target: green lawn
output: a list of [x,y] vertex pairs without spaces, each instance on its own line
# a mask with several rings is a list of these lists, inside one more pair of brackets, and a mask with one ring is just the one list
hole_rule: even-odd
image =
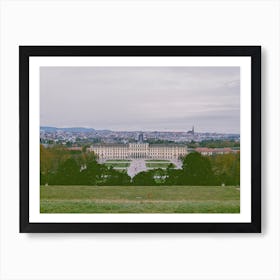
[[126,162],[120,162],[112,163],[114,162],[109,163],[107,162],[104,164],[108,167],[119,168],[125,168],[129,167],[130,163]]
[[41,186],[40,191],[41,202],[40,203],[40,209],[41,213],[240,213],[239,190],[235,187],[205,186],[109,186]]
[[146,167],[149,168],[166,168],[170,165],[171,165],[173,169],[175,167],[174,164],[168,162],[164,163],[166,162],[161,163],[163,162],[159,162],[147,163],[146,161]]

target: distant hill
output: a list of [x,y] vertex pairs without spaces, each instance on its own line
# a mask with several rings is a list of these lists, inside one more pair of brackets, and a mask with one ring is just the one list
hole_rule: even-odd
[[61,130],[67,132],[91,132],[96,130],[92,128],[77,127],[61,128],[45,126],[41,126],[40,129],[41,130],[43,130],[47,132],[53,132],[59,130]]

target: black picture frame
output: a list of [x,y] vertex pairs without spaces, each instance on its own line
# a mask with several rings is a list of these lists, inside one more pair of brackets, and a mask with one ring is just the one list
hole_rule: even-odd
[[[19,46],[19,92],[20,102],[19,106],[20,124],[20,233],[26,233],[127,233],[219,233],[261,233],[261,46]],[[29,222],[29,175],[29,165],[33,163],[29,161],[29,58],[33,56],[147,56],[228,56],[246,56],[251,57],[251,172],[251,223],[35,223]]]

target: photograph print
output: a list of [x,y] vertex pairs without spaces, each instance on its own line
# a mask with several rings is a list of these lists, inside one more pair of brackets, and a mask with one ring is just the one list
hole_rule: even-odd
[[40,67],[40,213],[240,213],[240,67]]
[[[160,57],[148,56],[140,57],[68,56],[41,56],[30,58],[30,100],[34,94],[32,88],[37,88],[36,96],[38,118],[30,127],[39,126],[31,141],[36,142],[37,175],[31,180],[38,183],[29,187],[29,208],[35,223],[85,223],[89,224],[132,223],[160,223],[197,224],[252,223],[251,181],[251,107],[250,77],[251,73],[251,58],[245,57]],[[33,87],[32,77],[36,82]]]

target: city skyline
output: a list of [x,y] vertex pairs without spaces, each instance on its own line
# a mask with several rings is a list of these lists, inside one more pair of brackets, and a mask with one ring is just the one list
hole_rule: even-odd
[[240,72],[239,67],[41,67],[40,72],[40,126],[51,126],[60,128],[77,127],[92,128],[96,130],[129,131],[186,131],[191,130],[193,124],[197,132],[224,133],[240,134]]
[[[63,126],[59,127],[53,126],[44,125],[40,125],[41,130],[42,129],[45,128],[64,129],[88,129],[90,130],[91,129],[95,131],[102,131],[121,132],[128,132],[143,133],[148,132],[146,133],[157,132],[169,133],[167,132],[174,133],[186,133],[192,130],[192,127],[188,128],[187,128],[184,130],[139,130],[118,130],[114,129],[114,130],[106,128],[101,129],[97,129],[93,127],[79,126]],[[214,133],[221,134],[239,134],[241,133],[227,132],[227,133],[216,131],[196,131],[195,126],[194,128],[194,133],[199,134],[211,133],[216,134]]]

